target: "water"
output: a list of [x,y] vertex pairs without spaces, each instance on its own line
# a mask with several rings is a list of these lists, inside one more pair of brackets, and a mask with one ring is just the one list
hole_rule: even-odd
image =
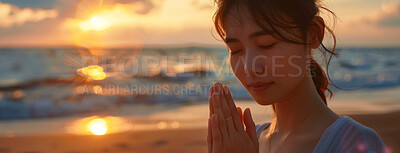
[[[134,49],[118,49],[95,51],[95,57],[89,50],[79,49],[0,49],[0,120],[6,120],[40,118],[44,118],[74,115],[96,114],[127,106],[131,108],[139,107],[143,109],[132,109],[126,113],[118,113],[119,116],[134,116],[154,114],[173,109],[178,109],[182,106],[204,104],[209,95],[208,89],[216,80],[229,85],[235,99],[250,100],[250,96],[231,72],[228,62],[228,51],[224,48],[186,47],[188,48],[156,48]],[[374,83],[358,91],[366,93],[400,87],[400,48],[341,48],[339,58],[334,58],[329,67],[329,74],[334,83],[343,88],[357,88],[369,83]],[[108,77],[103,81],[88,80],[77,74],[76,70],[93,64],[103,66]],[[340,94],[342,91],[332,86],[331,89]]]

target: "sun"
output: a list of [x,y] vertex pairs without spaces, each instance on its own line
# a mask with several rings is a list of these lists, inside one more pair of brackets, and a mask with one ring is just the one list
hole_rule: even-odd
[[80,24],[80,28],[84,31],[92,31],[90,30],[97,31],[102,31],[110,27],[110,25],[107,20],[99,16],[93,16],[93,17],[86,21],[81,22]]
[[97,135],[103,135],[107,133],[108,129],[107,123],[104,119],[98,118],[96,119],[91,120],[87,126],[88,129],[92,134]]

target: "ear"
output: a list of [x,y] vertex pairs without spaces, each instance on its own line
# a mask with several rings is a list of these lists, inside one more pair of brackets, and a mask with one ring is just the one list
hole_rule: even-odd
[[315,49],[319,47],[323,40],[324,36],[325,28],[325,24],[323,18],[319,17],[321,16],[317,16],[313,19],[308,31],[309,36],[308,41],[310,43],[310,47],[313,49]]

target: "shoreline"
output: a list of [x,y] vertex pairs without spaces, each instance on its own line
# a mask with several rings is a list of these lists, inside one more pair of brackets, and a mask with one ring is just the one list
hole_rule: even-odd
[[[206,145],[206,128],[181,129],[177,129],[170,129],[147,131],[132,131],[103,135],[104,136],[84,135],[63,134],[28,136],[0,137],[0,153],[19,153],[24,152],[47,153],[105,153],[110,152],[114,153],[151,152],[157,153],[160,152],[166,153],[170,152],[179,153],[179,152],[204,153]],[[389,149],[389,153],[400,151],[400,123],[394,121],[400,118],[400,111],[395,112],[378,114],[339,114],[348,116],[360,123],[375,130],[382,139]]]

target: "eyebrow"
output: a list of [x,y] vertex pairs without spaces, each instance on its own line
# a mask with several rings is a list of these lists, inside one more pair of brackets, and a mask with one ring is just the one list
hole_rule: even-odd
[[[252,38],[261,36],[266,35],[270,35],[274,33],[272,31],[262,30],[264,31],[255,32],[249,35],[249,39],[253,39]],[[225,39],[226,44],[227,43],[238,42],[239,40],[235,38],[229,38],[229,37]]]

